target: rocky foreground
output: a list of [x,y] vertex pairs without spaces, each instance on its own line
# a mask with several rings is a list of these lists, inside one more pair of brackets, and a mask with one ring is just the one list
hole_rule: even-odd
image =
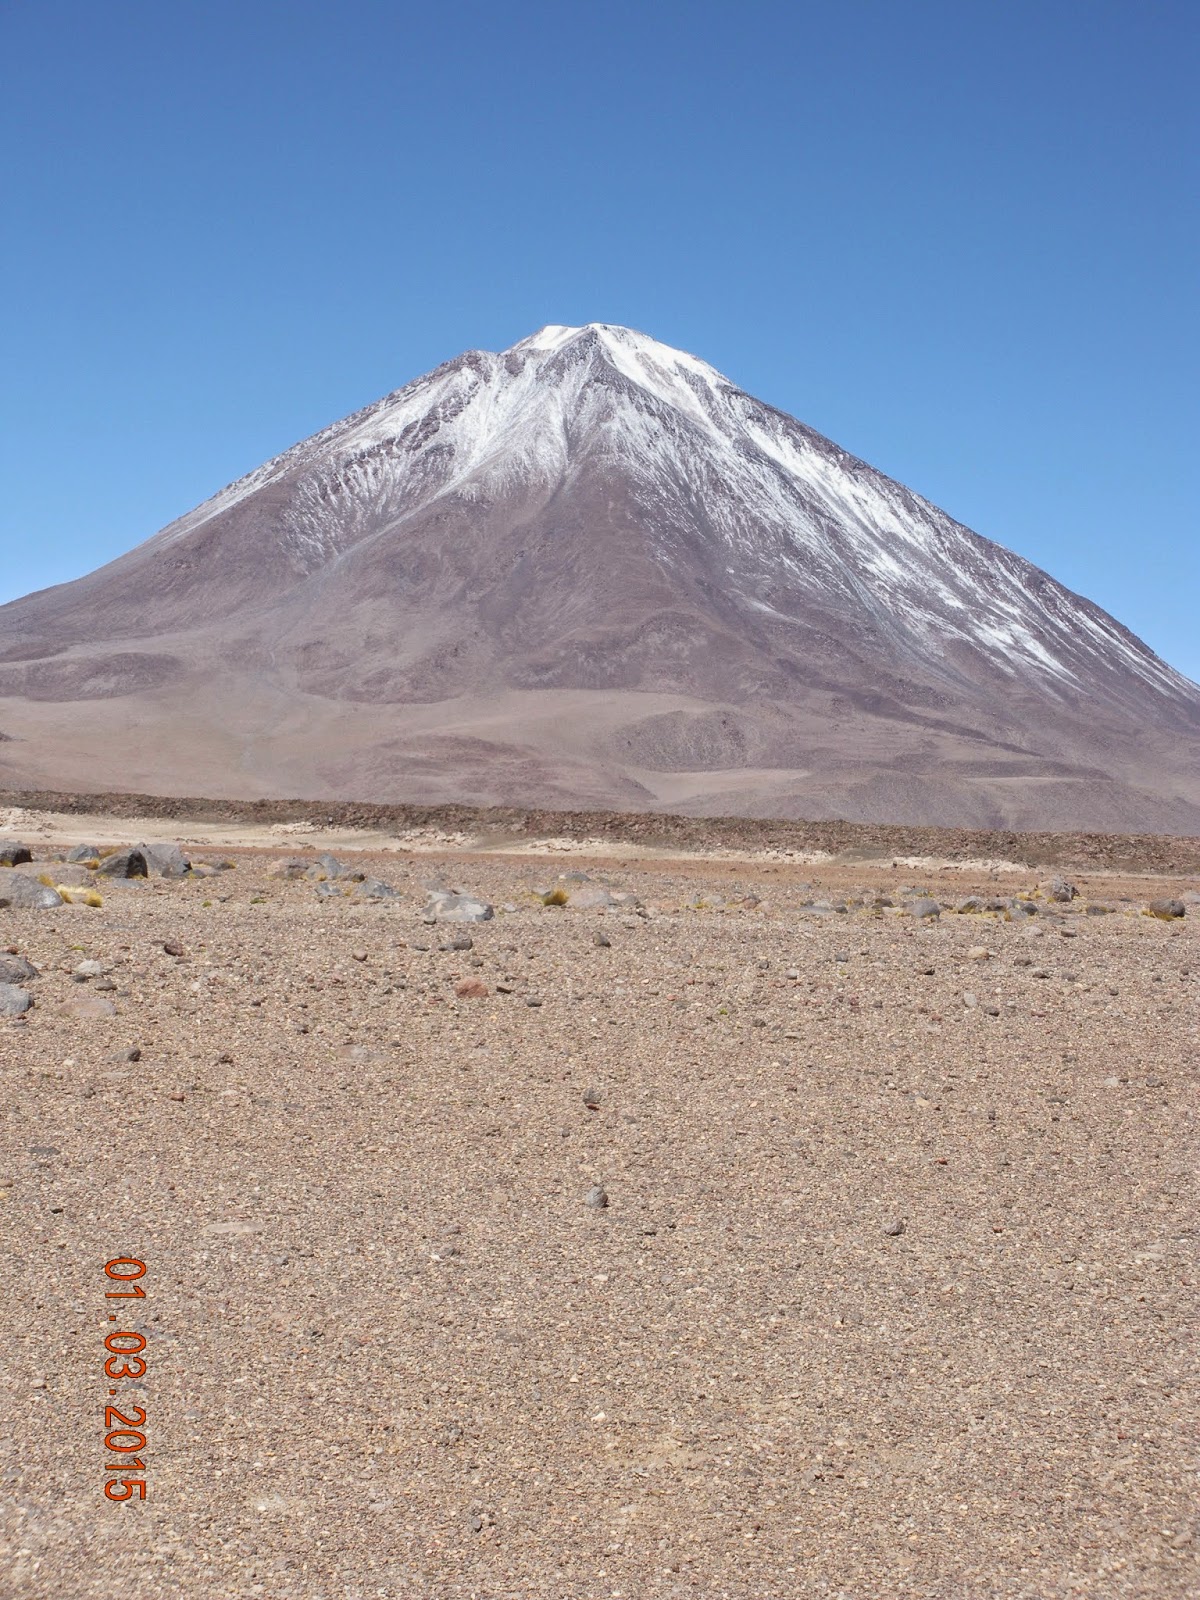
[[[1197,1593],[1195,1486],[1186,1469],[1196,1403],[1195,1191],[1199,878],[773,862],[550,860],[310,850],[217,851],[83,839],[0,843],[0,1060],[5,1084],[0,1211],[12,1273],[4,1310],[7,1405],[0,1580],[5,1596],[103,1600],[126,1587],[140,1596],[531,1600],[574,1597],[1183,1596]],[[145,1503],[105,1501],[105,1405],[143,1409]],[[104,1377],[112,1305],[145,1341],[145,1376]],[[107,1302],[104,1262],[121,1255],[146,1261],[145,1300]]]

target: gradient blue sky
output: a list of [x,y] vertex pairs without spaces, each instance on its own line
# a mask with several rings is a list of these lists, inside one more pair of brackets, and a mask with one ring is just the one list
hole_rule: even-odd
[[0,600],[78,575],[122,552],[263,459],[468,347],[501,349],[544,323],[623,322],[694,353],[1107,607],[1182,670],[1200,678],[1196,493],[1198,240],[1196,76],[1200,14],[1196,1],[840,0],[838,4],[710,3],[316,3],[0,0],[0,133],[6,158],[0,303],[4,306]]

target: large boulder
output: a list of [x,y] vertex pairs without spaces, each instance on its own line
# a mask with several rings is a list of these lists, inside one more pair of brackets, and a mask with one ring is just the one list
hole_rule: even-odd
[[52,888],[43,884],[36,878],[8,868],[0,868],[0,909],[53,909],[64,905],[63,898]]
[[131,847],[115,851],[102,859],[96,869],[97,874],[120,879],[144,878],[149,876],[149,865],[144,847]]
[[494,911],[491,904],[468,894],[447,890],[433,890],[422,913],[426,922],[481,922],[493,919]]
[[33,861],[33,856],[31,847],[19,841],[8,839],[0,839],[0,865],[11,867]]
[[185,876],[190,869],[191,863],[177,843],[163,842],[150,844],[143,843],[138,847],[146,861],[148,870],[150,874],[167,878],[179,878]]

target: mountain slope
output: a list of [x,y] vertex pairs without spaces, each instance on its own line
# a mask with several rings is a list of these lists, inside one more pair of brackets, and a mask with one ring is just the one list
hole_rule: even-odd
[[470,352],[279,456],[104,569],[0,610],[0,777],[102,786],[141,784],[165,791],[495,800],[1011,825],[1200,830],[1200,692],[1103,611],[810,430],[741,391],[704,363],[624,328],[547,328],[504,353]]

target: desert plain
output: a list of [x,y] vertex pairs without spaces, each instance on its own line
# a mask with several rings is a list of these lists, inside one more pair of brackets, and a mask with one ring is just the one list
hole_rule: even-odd
[[[63,884],[77,904],[0,911],[0,945],[30,1009],[1,1020],[0,1222],[6,1249],[0,1592],[17,1600],[242,1600],[744,1600],[1181,1596],[1196,1595],[1196,1134],[1200,873],[984,859],[662,847],[537,836],[481,849],[453,830],[376,831],[23,810],[0,819],[34,856],[14,871]],[[192,874],[117,880],[63,859],[80,842],[106,849],[156,838],[182,842]],[[105,1406],[144,1411],[146,1500],[106,1501]],[[144,1338],[145,1374],[108,1378],[103,1340],[117,1326]],[[108,1301],[105,1262],[144,1260],[144,1299]],[[429,920],[457,889],[495,908],[484,922]],[[1185,915],[1147,915],[1157,900],[1177,900]]]

